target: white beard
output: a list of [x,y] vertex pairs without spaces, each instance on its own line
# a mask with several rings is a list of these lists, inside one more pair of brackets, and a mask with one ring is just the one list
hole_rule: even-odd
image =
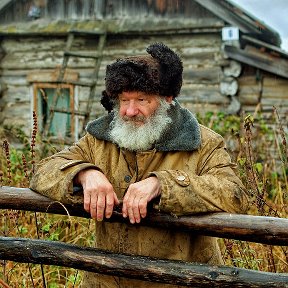
[[[164,99],[160,98],[160,105],[154,113],[150,117],[146,118],[142,116],[136,116],[132,118],[124,117],[119,116],[119,107],[114,108],[115,114],[114,118],[111,124],[112,130],[111,128],[110,136],[113,142],[117,144],[120,148],[124,148],[133,151],[145,151],[151,149],[156,142],[157,142],[164,131],[167,127],[172,121],[167,112],[170,106]],[[144,120],[144,124],[138,126],[135,121]]]

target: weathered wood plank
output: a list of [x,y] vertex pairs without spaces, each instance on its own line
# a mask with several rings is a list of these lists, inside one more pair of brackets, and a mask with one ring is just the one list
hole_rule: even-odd
[[288,58],[288,53],[282,49],[277,47],[278,46],[268,44],[267,42],[264,42],[258,39],[256,39],[250,36],[246,35],[242,35],[242,39],[254,44],[260,48],[264,48],[262,47],[268,48],[268,50],[272,51],[277,54],[282,56],[283,57]]
[[212,67],[185,69],[183,73],[183,78],[186,84],[187,83],[196,83],[201,84],[205,83],[212,84],[218,84],[223,74],[221,69],[218,65],[218,67]]
[[[20,120],[25,118],[26,120],[31,118],[32,113],[30,103],[28,102],[18,102],[16,103],[9,103],[6,108],[5,106],[5,111],[7,119],[11,119],[8,121],[6,119],[5,122],[2,124],[9,124],[9,121],[11,121],[10,124],[10,125],[17,123],[19,119]],[[19,115],[22,115],[22,117],[19,117]],[[27,122],[26,125],[27,127]]]
[[224,50],[228,57],[238,61],[269,72],[283,77],[288,79],[288,66],[287,61],[278,57],[274,57],[270,55],[262,53],[255,48],[251,47],[246,47],[245,50],[238,48],[234,46],[225,45]]
[[275,106],[288,106],[288,79],[280,79],[276,77],[271,77],[265,76],[263,79],[263,89],[261,98],[261,102],[265,107],[265,105],[270,106],[268,105]]
[[[87,0],[83,1],[75,1],[69,2],[49,1],[49,3],[42,12],[41,18],[48,19],[60,19],[66,22],[73,20],[76,22],[99,19],[103,21],[105,19],[129,19],[134,22],[140,19],[156,19],[160,22],[165,16],[169,19],[183,19],[187,18],[192,22],[196,23],[200,21],[219,21],[215,15],[193,1],[169,2],[169,4],[161,1],[150,1],[144,0],[131,3],[125,0],[111,0],[108,2],[104,1]],[[15,2],[11,1],[10,9],[4,10],[1,16],[2,16],[1,23],[5,22],[6,17],[8,23],[23,22],[27,21],[27,10],[29,6],[24,4],[20,0]],[[93,30],[93,26],[89,28]],[[44,8],[45,4],[41,7]]]
[[259,102],[259,93],[251,91],[251,93],[248,92],[248,90],[245,94],[241,91],[242,92],[238,93],[238,98],[242,106],[249,105],[253,105],[254,109],[257,107],[255,107]]
[[[36,71],[38,70],[34,70],[27,75],[27,81],[30,82],[51,82],[56,81],[59,77],[60,67],[58,70],[56,67],[56,69],[48,71],[43,69]],[[64,75],[63,80],[70,81],[77,81],[78,79],[78,72],[74,71],[70,69],[66,69]]]
[[218,87],[212,88],[214,87],[192,87],[188,85],[184,85],[184,86],[181,91],[181,94],[178,99],[180,103],[186,102],[197,103],[201,103],[218,104],[222,105],[223,104],[229,104],[229,98],[221,94]]
[[221,105],[217,104],[209,103],[199,103],[185,102],[181,102],[181,106],[182,105],[187,109],[191,111],[192,113],[197,114],[204,116],[208,112],[214,111],[216,113],[220,111],[224,111],[221,109],[226,109],[227,105],[222,103]]
[[30,91],[29,87],[26,85],[20,85],[16,86],[12,85],[7,85],[7,89],[4,94],[6,101],[8,105],[18,105],[17,103],[21,102],[25,102],[25,103],[29,108],[31,98]]
[[[141,225],[166,228],[202,234],[205,235],[226,238],[232,238],[249,241],[277,245],[288,245],[288,219],[272,217],[255,216],[247,215],[223,213],[202,214],[196,215],[178,217],[174,217],[170,215],[157,212],[153,210],[149,213],[147,217],[141,221]],[[71,205],[65,204],[66,210],[60,202],[54,201],[27,188],[17,188],[4,186],[0,188],[0,209],[14,209],[30,211],[35,211],[67,215],[68,210],[71,216],[90,217],[90,215],[84,211],[82,205]],[[123,222],[129,224],[129,220],[122,218],[121,209],[116,209],[113,213],[111,219],[104,221],[119,222]]]
[[[255,75],[251,76],[242,76],[238,78],[239,89],[238,94],[239,100],[243,106],[247,105],[258,105],[261,94],[261,84],[258,80],[257,82]],[[254,107],[255,110],[255,106]]]
[[[1,64],[4,69],[37,69],[54,68],[61,63],[63,56],[63,52],[65,49],[65,39],[61,40],[54,39],[56,44],[50,45],[55,42],[47,38],[40,37],[38,38],[28,38],[26,42],[14,40],[6,40],[2,42],[6,52],[6,55]],[[193,60],[195,65],[203,66],[204,62],[208,63],[209,58],[213,63],[213,58],[217,57],[216,62],[221,58],[219,48],[220,42],[220,38],[216,39],[212,35],[208,40],[207,37],[197,35],[193,37],[193,41],[184,35],[174,37],[178,42],[170,39],[162,35],[157,37],[151,37],[150,43],[163,41],[178,52],[184,59],[189,58]],[[142,43],[139,36],[129,39],[129,47],[123,39],[119,39],[115,44],[112,40],[108,42],[103,52],[103,57],[109,60],[105,65],[117,58],[122,57],[145,53],[145,47],[147,44]],[[90,38],[76,38],[75,43],[71,49],[76,52],[80,51],[84,53],[94,53],[97,46],[97,39],[91,40]],[[73,59],[72,56],[69,62],[70,67],[85,68],[93,66],[92,61],[85,59]],[[179,40],[182,44],[179,48]]]
[[273,107],[273,106],[278,107],[287,107],[287,111],[288,109],[288,101],[280,98],[276,99],[271,97],[272,98],[265,98],[261,99],[261,102],[263,105]]
[[[225,2],[219,1],[215,2],[214,0],[208,0],[204,1],[198,0],[193,0],[204,7],[210,11],[215,15],[216,15],[221,19],[225,19],[228,23],[232,24],[232,23],[242,31],[249,32],[253,31],[255,33],[259,33],[260,35],[259,27],[256,22],[251,19],[250,17],[251,16],[246,14],[245,17],[250,18],[250,21],[244,21],[241,17],[237,17],[234,13],[231,13],[231,10],[234,8],[228,5],[230,4]],[[261,29],[268,29],[264,26],[260,26],[264,28]],[[244,14],[244,11],[241,12]]]
[[[1,44],[1,45],[6,52],[7,53],[13,53],[21,51],[23,52],[40,51],[63,51],[65,47],[66,43],[66,37],[58,38],[53,38],[53,41],[44,37],[38,37],[36,42],[34,38],[26,37],[20,38],[22,37],[16,37],[14,38],[5,38],[5,39]],[[82,43],[77,39],[75,39],[74,46],[75,47],[79,47],[80,49]]]
[[263,84],[264,82],[265,86],[270,86],[274,87],[275,85],[280,86],[287,87],[288,83],[288,80],[286,79],[281,78],[276,76],[273,77],[273,76],[268,77],[266,74],[263,80]]
[[173,284],[197,288],[210,286],[223,288],[238,287],[245,287],[256,288],[260,287],[279,288],[288,288],[288,274],[262,272],[232,267],[216,266],[211,266],[203,264],[190,263],[182,261],[170,261],[140,256],[117,254],[93,248],[85,248],[74,245],[58,242],[5,237],[0,237],[0,258],[19,262],[63,266],[103,274],[142,280],[152,282]]

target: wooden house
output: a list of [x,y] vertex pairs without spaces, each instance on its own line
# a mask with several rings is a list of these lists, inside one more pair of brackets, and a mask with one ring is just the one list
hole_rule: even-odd
[[[287,124],[288,92],[288,54],[279,48],[281,43],[279,34],[228,0],[64,0],[30,0],[14,1],[2,0],[0,6],[0,125],[20,125],[29,134],[31,129],[33,109],[38,115],[38,122],[40,129],[56,137],[67,137],[73,140],[81,136],[86,122],[106,112],[99,103],[101,93],[104,88],[105,66],[117,58],[142,53],[149,44],[155,42],[164,42],[182,56],[184,67],[184,83],[179,101],[194,113],[204,113],[208,111],[223,111],[227,113],[252,112],[256,109],[271,110],[273,105],[277,107],[281,116]],[[61,68],[63,63],[68,66],[65,70]]]

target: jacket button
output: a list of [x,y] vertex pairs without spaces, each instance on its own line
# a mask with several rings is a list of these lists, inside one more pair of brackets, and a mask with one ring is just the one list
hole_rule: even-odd
[[179,181],[184,181],[185,180],[185,176],[183,175],[179,175],[179,177],[178,175],[176,179]]
[[129,175],[127,175],[124,177],[124,181],[127,183],[129,183],[131,181],[132,177]]

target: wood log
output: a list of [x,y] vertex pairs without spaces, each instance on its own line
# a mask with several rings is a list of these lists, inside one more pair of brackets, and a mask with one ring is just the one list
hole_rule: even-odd
[[[222,213],[213,213],[193,215],[177,217],[151,210],[148,214],[146,218],[142,220],[140,224],[132,224],[135,225],[141,225],[178,230],[198,234],[209,236],[242,240],[275,245],[288,245],[288,219],[273,217],[255,216],[249,215]],[[4,186],[0,188],[0,209],[15,209],[29,211],[43,212],[66,215],[85,217],[90,219],[90,215],[84,211],[82,205],[72,205],[65,204],[65,206],[59,202],[50,199],[27,188],[19,188]],[[129,220],[122,217],[121,210],[119,207],[113,213],[112,217],[104,221],[115,222],[121,222],[129,224]]]
[[222,76],[222,71],[220,67],[212,67],[198,68],[194,68],[190,69],[187,67],[185,71],[184,69],[183,75],[183,79],[185,83],[194,83],[201,84],[205,83],[212,84],[218,84],[219,80]]
[[[40,70],[36,71],[34,70],[27,75],[27,81],[32,83],[39,82],[50,82],[57,81],[58,77],[59,79],[59,75],[60,69],[55,68],[57,69],[51,70],[44,70],[46,71]],[[70,69],[66,69],[65,72],[63,79],[63,80],[70,81],[77,81],[79,77],[78,72],[74,71]]]
[[[218,87],[198,87],[196,88],[191,85],[188,85],[182,89],[181,93],[181,97],[179,97],[179,102],[181,103],[190,102],[194,104],[206,103],[209,104],[217,104],[222,106],[224,104],[229,104],[229,99],[225,96],[220,93]],[[215,110],[210,110],[213,111]]]
[[230,60],[228,65],[224,67],[223,66],[223,71],[224,75],[229,77],[230,76],[238,78],[242,71],[242,67],[241,63],[238,62],[233,60]]
[[288,79],[288,67],[287,60],[277,57],[273,57],[271,54],[263,53],[254,47],[246,45],[245,50],[232,46],[226,45],[224,47],[224,51],[227,56],[235,60],[249,65],[277,75]]
[[238,83],[236,79],[232,77],[225,77],[221,80],[220,85],[220,90],[221,94],[225,95],[229,95],[231,96],[236,95],[236,94],[238,90]]
[[0,258],[19,262],[63,266],[103,274],[142,280],[152,282],[165,283],[193,287],[207,287],[213,284],[213,287],[229,288],[244,287],[257,288],[255,287],[283,288],[288,287],[288,274],[263,272],[256,271],[233,267],[217,266],[210,266],[206,264],[189,263],[184,261],[166,260],[140,256],[118,254],[93,248],[85,248],[74,245],[59,242],[5,237],[0,237]]

